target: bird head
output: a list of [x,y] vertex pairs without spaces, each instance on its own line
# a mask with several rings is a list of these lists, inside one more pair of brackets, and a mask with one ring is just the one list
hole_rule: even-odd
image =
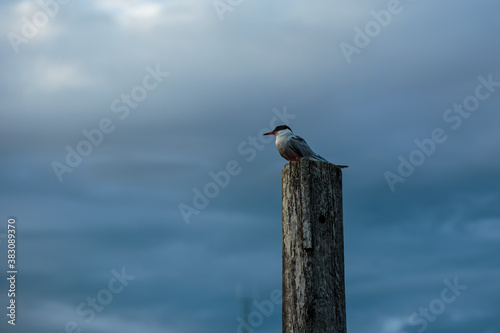
[[263,134],[266,135],[279,135],[280,133],[284,133],[288,131],[289,132],[291,133],[292,131],[288,126],[284,125],[279,125],[281,126],[277,126],[273,131]]

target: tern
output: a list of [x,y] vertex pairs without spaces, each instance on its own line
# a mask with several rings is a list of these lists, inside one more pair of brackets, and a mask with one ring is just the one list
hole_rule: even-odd
[[[284,125],[281,125],[276,127],[273,131],[263,134],[266,135],[274,135],[276,138],[276,146],[281,156],[290,162],[297,161],[301,158],[306,157],[312,159],[312,160],[328,162],[325,158],[314,152],[309,146],[304,139],[297,135],[293,134],[292,130],[288,126]],[[344,168],[349,167],[345,165],[335,165],[340,168]]]

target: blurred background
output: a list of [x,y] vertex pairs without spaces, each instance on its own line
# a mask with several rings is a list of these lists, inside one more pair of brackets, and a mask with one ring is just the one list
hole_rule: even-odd
[[15,216],[17,241],[16,326],[7,324],[8,281],[0,278],[1,332],[171,332],[175,333],[220,332],[281,332],[281,305],[277,301],[271,313],[262,313],[254,303],[272,299],[281,289],[281,171],[286,161],[280,157],[271,139],[260,135],[278,124],[287,124],[316,151],[333,163],[350,165],[343,173],[345,258],[348,332],[419,333],[497,333],[499,328],[500,174],[499,125],[500,88],[499,3],[492,1],[294,1],[106,0],[70,1],[45,0],[39,1],[2,1],[0,13],[1,42],[0,111],[0,270],[7,276],[7,219]]

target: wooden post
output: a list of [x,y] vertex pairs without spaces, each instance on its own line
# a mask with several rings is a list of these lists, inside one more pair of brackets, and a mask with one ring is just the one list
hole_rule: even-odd
[[346,333],[346,316],[344,270],[343,229],[342,190],[342,176],[341,169],[329,163],[309,160],[304,158],[299,161],[287,164],[282,171],[283,262],[283,303],[282,324],[284,333]]

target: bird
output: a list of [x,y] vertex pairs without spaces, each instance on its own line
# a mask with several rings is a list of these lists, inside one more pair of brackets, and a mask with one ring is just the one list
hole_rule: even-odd
[[[278,125],[273,131],[263,134],[266,135],[274,135],[276,139],[275,143],[280,155],[291,163],[293,161],[297,161],[302,158],[305,157],[318,161],[328,162],[327,160],[312,150],[303,138],[297,135],[293,134],[292,130],[286,125]],[[342,168],[346,168],[349,166],[343,165],[336,165],[337,167]]]

